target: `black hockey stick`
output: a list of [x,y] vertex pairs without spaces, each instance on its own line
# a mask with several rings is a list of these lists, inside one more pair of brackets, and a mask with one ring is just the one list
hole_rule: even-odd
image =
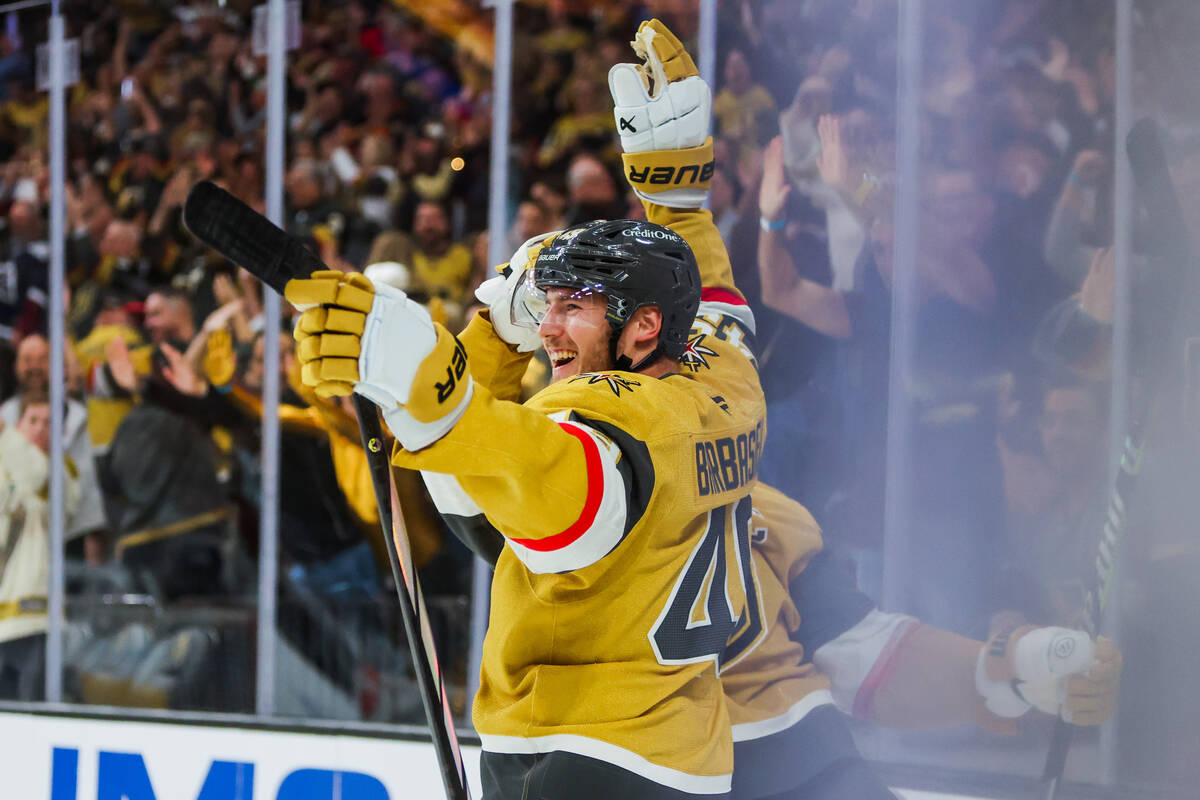
[[[413,567],[408,540],[390,472],[390,462],[377,409],[364,396],[352,396],[376,496],[382,529],[416,677],[448,800],[470,800],[465,772],[420,586]],[[281,295],[288,280],[329,268],[297,239],[283,231],[259,213],[208,180],[193,186],[184,205],[183,220],[188,229],[201,241],[258,278]]]
[[[1131,413],[1119,469],[1110,499],[1095,563],[1095,572],[1084,596],[1084,618],[1086,630],[1094,637],[1098,631],[1107,608],[1125,531],[1127,505],[1133,493],[1141,467],[1150,407],[1163,384],[1176,327],[1179,323],[1180,299],[1185,294],[1184,283],[1194,271],[1187,231],[1178,198],[1171,180],[1157,124],[1149,118],[1142,118],[1131,129],[1125,143],[1140,202],[1152,227],[1150,238],[1156,243],[1154,255],[1163,269],[1156,277],[1170,302],[1165,312],[1152,318],[1153,328],[1144,332],[1144,340],[1158,346],[1148,348],[1149,357],[1139,402]],[[1042,776],[1041,798],[1052,800],[1057,794],[1075,728],[1060,717],[1056,721]]]

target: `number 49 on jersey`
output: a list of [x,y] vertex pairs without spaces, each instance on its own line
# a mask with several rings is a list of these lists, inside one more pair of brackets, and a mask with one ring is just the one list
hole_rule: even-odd
[[719,672],[746,655],[762,640],[765,629],[751,553],[751,499],[748,495],[730,504],[709,511],[706,530],[693,550],[649,636],[658,661],[663,664],[687,664],[713,660]]

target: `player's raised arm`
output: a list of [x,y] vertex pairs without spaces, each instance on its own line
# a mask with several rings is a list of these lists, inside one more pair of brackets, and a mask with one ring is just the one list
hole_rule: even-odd
[[304,309],[295,328],[303,381],[325,397],[357,392],[377,403],[398,442],[393,461],[404,466],[479,478],[494,478],[497,495],[494,520],[502,526],[508,509],[535,506],[550,509],[540,518],[522,525],[527,537],[549,536],[570,525],[558,519],[577,518],[589,497],[589,470],[584,443],[544,414],[494,398],[483,386],[476,386],[468,369],[468,356],[461,342],[443,327],[431,321],[427,311],[390,286],[373,284],[363,276],[326,271],[288,283],[287,298]]
[[714,167],[711,91],[678,38],[657,19],[642,23],[632,45],[641,62],[636,64],[616,64],[609,72],[609,85],[614,101],[616,122],[622,143],[624,175],[643,202],[649,220],[678,232],[693,249],[700,269],[705,298],[744,306],[744,299],[735,286],[727,252],[709,212],[700,208],[707,195]]
[[[555,231],[533,237],[521,245],[506,264],[497,268],[497,275],[483,282],[476,290],[476,298],[487,307],[474,316],[458,337],[467,354],[468,368],[472,379],[499,400],[519,401],[521,391],[521,383],[533,352],[541,347],[537,321],[520,303],[517,295],[523,281],[525,271],[543,245],[559,232]],[[494,567],[504,546],[504,537],[467,493],[455,475],[422,470],[424,482],[437,509],[452,532],[477,555]]]

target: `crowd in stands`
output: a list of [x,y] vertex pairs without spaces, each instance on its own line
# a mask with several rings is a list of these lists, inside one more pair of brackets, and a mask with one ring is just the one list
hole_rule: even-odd
[[[260,285],[192,239],[181,223],[181,205],[196,180],[212,179],[255,208],[263,209],[266,58],[255,50],[249,4],[82,0],[65,4],[70,35],[80,39],[80,82],[69,90],[67,220],[67,442],[80,490],[68,522],[69,554],[93,564],[120,563],[144,590],[172,602],[251,595],[260,487],[259,454],[264,348],[280,348],[283,381],[280,541],[286,580],[306,597],[386,599],[374,499],[350,408],[308,393],[294,377],[290,331],[264,331]],[[1107,335],[1112,319],[1113,19],[1086,2],[930,0],[926,5],[916,351],[904,388],[910,434],[908,560],[887,566],[904,576],[906,609],[938,625],[981,637],[998,617],[1077,624],[1079,578],[1091,565],[1107,443]],[[822,523],[829,546],[855,562],[862,587],[878,599],[881,584],[893,265],[897,38],[895,0],[733,0],[721,3],[714,108],[717,162],[710,205],[759,321],[758,350],[768,400],[770,437],[761,477],[806,503]],[[286,225],[336,270],[361,270],[402,287],[455,330],[472,310],[474,288],[487,276],[488,161],[491,114],[490,40],[473,34],[492,12],[460,2],[454,29],[419,2],[304,2],[300,47],[290,54],[287,87]],[[664,1],[629,6],[551,0],[516,5],[509,231],[492,231],[511,251],[531,235],[587,220],[641,215],[621,176],[606,76],[642,17],[659,15],[686,39],[697,35],[696,4]],[[48,376],[46,95],[35,90],[33,48],[45,30],[26,16],[0,36],[0,249],[0,384],[6,428],[25,429],[28,410],[44,402]],[[469,558],[425,508],[419,481],[400,486],[427,592],[462,595],[469,585]]]

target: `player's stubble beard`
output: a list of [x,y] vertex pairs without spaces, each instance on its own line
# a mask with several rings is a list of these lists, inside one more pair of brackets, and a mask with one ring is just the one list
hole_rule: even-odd
[[[602,319],[599,324],[584,331],[586,335],[575,338],[565,334],[544,339],[543,346],[551,360],[551,384],[590,372],[610,371],[614,369],[609,348],[609,339],[612,335],[611,325]],[[571,350],[576,353],[574,358],[560,365],[556,365],[555,356]]]

